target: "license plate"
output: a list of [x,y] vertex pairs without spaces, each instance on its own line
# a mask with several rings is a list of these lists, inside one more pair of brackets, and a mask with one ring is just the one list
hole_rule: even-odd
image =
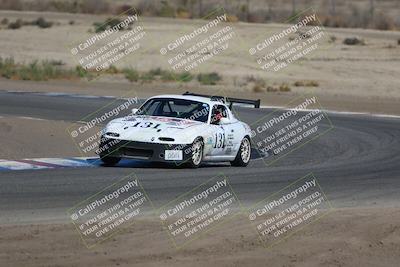
[[165,160],[181,160],[183,159],[183,155],[182,150],[165,150]]

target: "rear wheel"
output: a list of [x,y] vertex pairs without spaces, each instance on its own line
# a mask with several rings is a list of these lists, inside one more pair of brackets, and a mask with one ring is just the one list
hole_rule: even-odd
[[251,152],[251,148],[250,139],[246,136],[242,141],[238,152],[234,161],[231,161],[231,165],[234,166],[243,167],[247,166],[250,160]]
[[198,138],[193,142],[191,150],[192,153],[190,158],[189,159],[188,163],[189,167],[194,168],[198,168],[201,164],[203,157],[203,149],[204,147],[201,138]]
[[117,164],[121,159],[120,157],[116,157],[104,156],[105,157],[101,157],[101,159],[104,165],[107,166],[113,166]]

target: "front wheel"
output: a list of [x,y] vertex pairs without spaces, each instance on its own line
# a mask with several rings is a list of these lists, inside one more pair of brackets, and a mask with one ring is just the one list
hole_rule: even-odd
[[202,140],[199,138],[198,138],[192,143],[191,152],[192,152],[188,162],[189,167],[194,168],[198,168],[201,164],[203,157],[203,148],[204,148]]
[[243,167],[247,166],[250,160],[251,152],[251,148],[250,139],[246,136],[242,141],[238,152],[234,161],[231,161],[231,165],[234,166]]

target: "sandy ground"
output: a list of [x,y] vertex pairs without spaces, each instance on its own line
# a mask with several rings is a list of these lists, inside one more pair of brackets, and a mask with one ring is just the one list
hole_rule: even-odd
[[316,89],[310,89],[290,92],[268,93],[256,93],[249,91],[245,91],[233,90],[224,86],[201,86],[189,84],[166,83],[138,84],[134,84],[123,82],[91,81],[84,82],[72,81],[54,81],[40,82],[22,81],[0,80],[0,90],[9,91],[38,92],[53,92],[79,94],[85,95],[122,97],[134,91],[137,96],[145,99],[152,96],[162,94],[181,94],[187,91],[197,93],[215,95],[220,95],[250,99],[261,99],[261,106],[284,106],[292,100],[301,95],[313,95],[317,96],[323,109],[338,111],[361,112],[379,114],[400,115],[399,99],[395,97],[376,97],[360,96],[338,95],[330,95]]
[[376,209],[346,209],[336,210],[320,220],[309,225],[287,239],[270,248],[263,248],[244,217],[220,226],[179,250],[175,249],[158,221],[150,218],[139,220],[110,239],[89,250],[82,244],[78,234],[71,224],[46,225],[48,224],[1,226],[0,249],[0,266],[87,266],[91,265],[104,266],[251,266],[397,266],[400,259],[400,229],[397,223],[400,219],[399,208],[378,208]]
[[0,153],[3,159],[10,159],[8,160],[27,158],[50,157],[59,157],[80,156],[80,154],[72,139],[68,135],[66,129],[71,126],[71,122],[40,120],[34,118],[14,117],[0,117],[0,140],[7,140],[7,145],[2,145],[0,148]]
[[[264,78],[268,85],[287,83],[291,86],[291,92],[283,94],[284,98],[292,94],[311,93],[315,94],[325,101],[328,108],[353,111],[366,111],[395,114],[400,112],[395,106],[400,99],[400,77],[397,70],[400,69],[400,46],[396,44],[400,36],[400,32],[353,29],[325,29],[325,38],[318,49],[299,61],[278,72],[266,72],[261,69],[247,51],[258,42],[275,33],[288,27],[281,24],[257,24],[235,23],[229,25],[234,28],[237,37],[230,45],[229,50],[211,59],[192,72],[216,71],[225,77],[220,86],[230,93],[265,99],[265,103],[279,105],[282,96],[275,93],[253,93],[251,85],[245,85],[245,79],[249,76]],[[13,56],[18,62],[28,62],[35,59],[50,59],[61,60],[71,67],[77,66],[77,62],[70,52],[70,48],[92,36],[88,31],[94,21],[104,21],[104,16],[46,13],[0,11],[0,18],[5,17],[11,19],[20,18],[31,20],[40,16],[61,23],[48,29],[27,26],[17,30],[0,29],[0,56],[5,57]],[[159,49],[183,34],[189,33],[206,22],[199,20],[175,20],[163,18],[145,18],[139,20],[146,32],[146,36],[143,40],[141,49],[119,61],[117,67],[130,66],[142,71],[158,67],[169,69],[168,58],[160,54]],[[101,77],[93,81],[80,83],[68,81],[40,83],[11,83],[5,80],[0,80],[0,90],[11,90],[61,91],[107,95],[114,95],[129,88],[134,88],[143,94],[150,95],[162,92],[181,92],[188,88],[193,91],[205,89],[196,82],[185,84],[155,82],[150,84],[129,83],[122,77]],[[347,46],[341,43],[345,37],[358,36],[366,41],[366,46]],[[293,87],[294,82],[300,80],[311,80],[319,82],[319,88]],[[333,35],[337,39],[332,44],[327,40]],[[71,20],[75,20],[74,26],[67,23]],[[31,42],[25,42],[28,37]],[[213,88],[218,91],[218,85]]]

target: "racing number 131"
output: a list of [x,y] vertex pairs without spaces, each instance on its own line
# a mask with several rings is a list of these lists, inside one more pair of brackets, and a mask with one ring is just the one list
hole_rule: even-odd
[[216,133],[215,136],[215,141],[214,148],[224,148],[225,146],[225,133]]
[[156,129],[162,124],[155,124],[154,127],[152,122],[136,122],[132,127],[150,128],[151,127],[155,129]]

